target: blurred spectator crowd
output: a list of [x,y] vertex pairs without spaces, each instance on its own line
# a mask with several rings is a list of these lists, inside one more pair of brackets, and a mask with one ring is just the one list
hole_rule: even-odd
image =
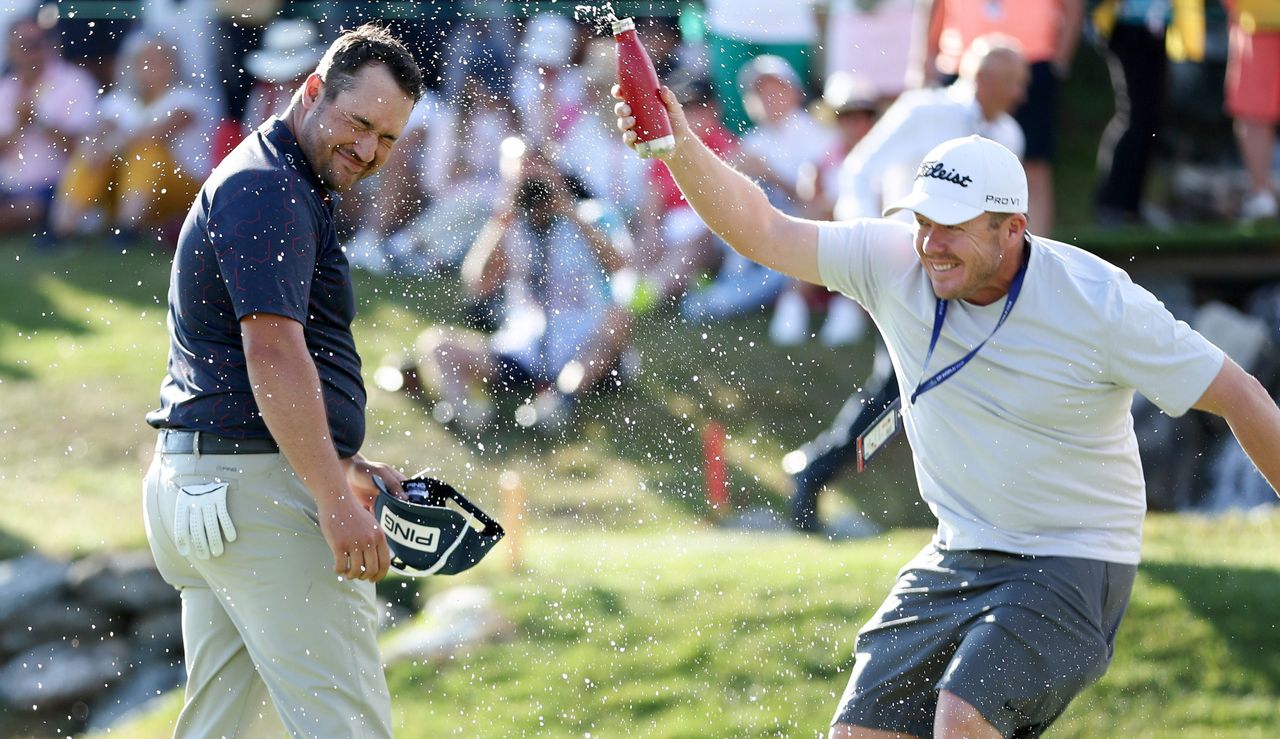
[[[204,177],[237,142],[285,107],[338,30],[371,20],[388,22],[417,55],[432,88],[416,109],[392,162],[357,195],[341,200],[342,237],[354,265],[375,272],[458,272],[479,332],[431,332],[400,370],[437,397],[436,418],[471,429],[491,421],[493,396],[517,386],[528,389],[522,424],[561,420],[578,394],[621,382],[634,362],[626,347],[635,318],[662,306],[700,324],[775,306],[768,332],[778,344],[847,344],[863,337],[868,320],[855,304],[741,259],[700,223],[659,161],[640,159],[621,144],[612,115],[613,41],[557,4],[447,0],[417,3],[164,0],[113,3],[110,17],[92,18],[68,10],[74,3],[11,0],[0,12],[4,68],[0,96],[0,235],[32,234],[44,246],[89,236],[172,239]],[[811,219],[879,216],[880,203],[906,192],[922,155],[940,139],[976,133],[999,140],[1023,157],[1029,178],[1031,230],[1047,235],[1055,230],[1054,167],[1059,154],[1062,88],[1082,39],[1096,45],[1110,73],[1115,110],[1098,147],[1092,212],[1097,226],[1164,225],[1187,216],[1253,221],[1276,218],[1275,127],[1280,118],[1280,0],[685,0],[637,25],[661,76],[680,96],[697,136],[761,184],[778,208]],[[1200,132],[1224,105],[1235,137],[1214,147]],[[1160,156],[1183,158],[1185,171],[1154,166]],[[811,332],[810,312],[826,314],[819,329]],[[1176,192],[1194,193],[1183,208]]]

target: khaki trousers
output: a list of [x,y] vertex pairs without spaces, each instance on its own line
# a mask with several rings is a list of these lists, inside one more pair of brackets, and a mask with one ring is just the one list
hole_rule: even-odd
[[[377,606],[372,582],[342,580],[333,571],[333,557],[319,530],[316,504],[281,454],[206,455],[157,453],[144,483],[144,508],[148,539],[161,575],[181,592],[187,676],[185,700],[174,737],[277,737],[287,732],[294,737],[390,737],[390,700],[376,640]],[[220,556],[205,560],[179,555],[174,544],[174,512],[177,493],[182,485],[217,481],[228,482],[227,505],[238,536]]]

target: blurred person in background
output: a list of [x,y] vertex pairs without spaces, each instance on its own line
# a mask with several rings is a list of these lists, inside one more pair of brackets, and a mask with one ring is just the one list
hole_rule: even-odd
[[97,106],[97,84],[89,74],[63,60],[58,54],[52,34],[30,16],[15,22],[8,30],[6,52],[6,74],[0,81],[0,127],[0,235],[43,233],[55,190],[67,164],[68,151],[74,142],[93,128]]
[[568,16],[557,13],[540,13],[529,19],[517,47],[518,60],[511,97],[520,119],[523,136],[535,147],[562,139],[586,110],[586,91],[584,81],[576,62],[581,44],[581,24],[574,23]]
[[992,33],[1001,33],[1017,39],[1030,69],[1030,79],[1024,100],[1013,113],[1027,139],[1022,156],[1030,189],[1030,229],[1036,233],[1051,234],[1054,227],[1055,212],[1052,168],[1057,144],[1059,87],[1070,72],[1083,27],[1084,0],[924,0],[918,10],[928,29],[927,33],[913,34],[913,62],[920,71],[915,73],[922,79],[950,81],[959,73],[960,61],[965,51],[977,37]]
[[1233,119],[1236,138],[1248,177],[1249,187],[1240,208],[1240,219],[1247,222],[1276,218],[1280,213],[1273,176],[1276,125],[1280,122],[1280,0],[1223,0],[1230,13],[1230,33],[1226,88],[1226,109]]
[[4,60],[0,65],[0,73],[7,74],[14,73],[10,68],[8,53],[9,35],[14,23],[23,20],[34,18],[39,7],[37,0],[10,0],[0,6],[0,60]]
[[565,422],[577,397],[620,379],[623,354],[630,345],[632,314],[612,301],[610,277],[627,266],[632,244],[627,230],[601,201],[588,199],[580,184],[563,174],[543,153],[512,137],[503,143],[503,189],[491,216],[463,263],[462,278],[468,296],[476,300],[498,300],[502,319],[497,332],[487,337],[463,329],[438,327],[425,331],[418,341],[417,374],[439,397],[432,414],[440,421],[473,432],[494,421],[494,397],[522,393],[532,400],[516,410],[518,424],[552,430]]
[[506,98],[510,97],[516,60],[516,26],[509,18],[473,14],[460,17],[449,36],[442,56],[450,62],[443,67],[439,92],[445,99],[460,100],[469,79],[482,79],[493,94]]
[[804,86],[798,73],[786,60],[778,56],[764,55],[752,60],[741,69],[740,80],[747,111],[754,127],[741,138],[740,168],[744,173],[760,181],[776,206],[793,213],[800,207],[796,193],[797,183],[803,170],[827,159],[838,144],[836,133],[820,124],[804,106]]
[[161,226],[184,215],[202,180],[211,169],[212,135],[215,122],[208,99],[185,83],[176,46],[169,36],[145,30],[132,35],[121,51],[116,85],[100,104],[98,131],[80,141],[59,186],[52,217],[52,229],[58,239],[113,230],[121,239],[133,240],[143,228]]
[[225,118],[235,124],[244,120],[249,97],[254,83],[254,77],[243,73],[248,55],[262,46],[264,30],[284,12],[286,0],[215,0],[216,68],[223,89],[221,99],[225,102]]
[[965,54],[957,80],[947,87],[910,91],[899,97],[848,155],[842,163],[835,217],[840,220],[878,216],[884,204],[909,192],[918,162],[931,148],[948,139],[974,134],[995,140],[1021,157],[1026,146],[1022,129],[1011,114],[1025,98],[1029,72],[1018,41],[999,33],[977,38]]
[[878,91],[880,109],[884,108],[906,89],[914,26],[916,0],[826,0],[814,4],[823,43],[822,49],[824,77],[828,82],[837,73],[856,74]]
[[[796,185],[804,168],[824,159],[836,144],[836,133],[823,128],[803,106],[803,84],[796,70],[782,57],[763,54],[742,67],[739,74],[747,111],[755,126],[742,137],[737,160],[744,173],[759,180],[773,203],[785,211],[795,213],[800,209],[796,194]],[[761,309],[771,304],[789,283],[784,275],[746,259],[726,247],[719,271],[711,284],[687,296],[682,306],[682,314],[692,322],[716,321]]]
[[755,125],[747,110],[746,95],[749,91],[742,86],[741,69],[759,56],[770,55],[785,59],[801,82],[799,86],[802,100],[807,94],[806,84],[813,70],[812,59],[819,37],[814,15],[808,3],[794,0],[706,0],[706,10],[708,70],[721,102],[724,125],[736,136],[740,136]]
[[823,123],[836,132],[836,140],[823,159],[805,167],[801,179],[801,198],[806,215],[829,220],[833,218],[836,201],[839,191],[842,165],[849,153],[871,131],[878,118],[880,101],[886,97],[867,79],[855,73],[837,72],[829,76],[824,86],[822,101],[829,116],[829,122]]
[[[842,163],[850,151],[870,131],[876,120],[879,101],[882,97],[874,86],[863,77],[847,72],[835,72],[826,79],[822,100],[830,120],[829,125],[837,134],[836,142],[821,161],[809,164],[802,168],[797,187],[802,212],[807,218],[832,220]],[[775,343],[782,345],[798,345],[808,337],[809,309],[811,304],[825,307],[827,316],[818,335],[820,342],[827,346],[841,346],[854,342],[865,332],[866,314],[852,301],[845,297],[799,281],[792,281],[778,300],[770,326],[770,336]]]
[[[333,2],[306,3],[284,0],[287,12],[298,13],[301,9],[295,7],[311,5],[321,16],[326,39],[343,30],[353,28],[369,22],[376,22],[393,30],[412,54],[422,70],[428,88],[438,92],[442,77],[450,66],[457,64],[458,57],[442,54],[451,35],[461,26],[463,7],[478,3],[459,0],[431,0],[427,2],[388,2],[384,0],[337,0]],[[253,0],[220,0],[224,2],[250,2]]]
[[323,55],[324,47],[320,44],[318,30],[311,21],[303,19],[281,19],[273,22],[265,29],[261,48],[250,52],[245,59],[245,67],[255,80],[249,94],[242,122],[242,129],[244,136],[254,130],[269,118],[282,113],[288,106],[297,91]]
[[1103,133],[1098,150],[1095,201],[1095,221],[1101,226],[1121,226],[1140,222],[1146,180],[1163,126],[1168,88],[1169,61],[1204,61],[1203,5],[1169,0],[1106,0],[1097,4],[1090,15],[1091,25],[1108,67],[1115,97],[1115,111]]

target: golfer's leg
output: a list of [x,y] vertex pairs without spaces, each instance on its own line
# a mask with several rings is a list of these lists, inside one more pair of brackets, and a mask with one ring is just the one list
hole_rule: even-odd
[[986,720],[978,710],[957,695],[943,689],[939,695],[937,710],[935,714],[934,735],[935,739],[1002,739],[1002,733]]
[[929,544],[900,573],[898,580],[882,605],[858,634],[854,668],[831,722],[832,736],[930,737],[936,711],[938,685],[955,652],[957,635],[971,610],[963,584],[974,576],[965,554],[943,554]]
[[184,706],[175,728],[175,737],[270,737],[283,735],[284,729],[234,625],[192,562],[178,553],[174,544],[173,528],[176,492],[181,481],[216,478],[208,459],[202,460],[192,455],[157,455],[148,473],[144,486],[144,512],[149,543],[158,568],[167,582],[180,590],[182,604],[183,636],[187,677]]
[[218,600],[208,588],[195,587],[182,590],[184,643],[186,651],[187,679],[184,708],[180,714],[174,732],[175,739],[213,737],[281,737],[285,731],[263,681],[259,677],[238,632]]
[[236,628],[289,733],[296,737],[390,737],[390,700],[376,640],[377,611],[373,583],[342,580],[333,571],[333,557],[319,530],[315,501],[279,455],[245,455],[250,458],[237,460],[242,475],[232,483],[228,498],[239,536],[221,556],[195,563]]

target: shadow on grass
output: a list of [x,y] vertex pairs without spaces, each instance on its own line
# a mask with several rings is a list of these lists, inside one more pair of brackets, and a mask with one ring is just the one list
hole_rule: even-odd
[[[23,240],[0,241],[0,252],[14,251],[15,256],[0,273],[0,326],[11,326],[18,338],[39,333],[78,337],[94,332],[81,307],[61,306],[50,293],[50,281],[62,283],[77,292],[98,296],[114,305],[147,310],[164,310],[170,258],[164,255],[146,253],[137,248],[110,247],[94,242],[63,248],[56,251],[39,251]],[[0,379],[33,380],[35,376],[26,366],[7,360],[0,360]]]
[[1259,568],[1175,564],[1159,561],[1147,561],[1142,564],[1141,571],[1146,578],[1174,588],[1193,612],[1220,634],[1240,670],[1264,680],[1272,691],[1280,693],[1280,658],[1276,653],[1275,603],[1280,602],[1280,572]]

